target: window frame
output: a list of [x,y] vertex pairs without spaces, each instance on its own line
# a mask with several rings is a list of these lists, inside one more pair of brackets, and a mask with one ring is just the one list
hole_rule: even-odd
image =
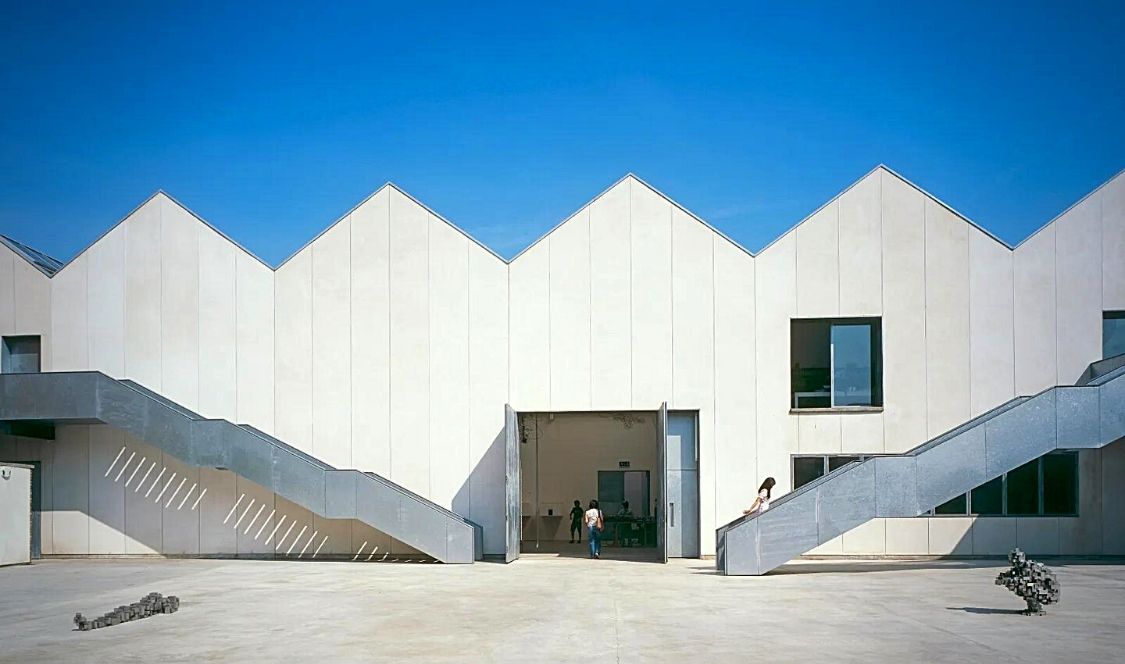
[[[1075,518],[1081,516],[1081,458],[1078,450],[1055,450],[1036,458],[1037,478],[1038,485],[1037,512],[1033,514],[1008,514],[1008,499],[1007,472],[945,502],[949,503],[962,497],[965,501],[965,513],[940,514],[936,513],[939,505],[919,515],[918,518],[962,518],[966,517],[985,518]],[[1045,458],[1054,455],[1066,455],[1074,458],[1073,471],[1074,501],[1075,511],[1071,513],[1057,513],[1047,514],[1045,510],[1046,493],[1044,463]],[[790,491],[794,491],[830,473],[830,458],[846,458],[861,462],[886,454],[790,454]],[[973,512],[972,501],[972,491],[1000,478],[1001,514],[977,514]],[[797,459],[821,458],[821,474],[798,487],[795,483]]]
[[[993,478],[964,493],[952,498],[948,502],[964,497],[966,502],[966,512],[954,514],[936,514],[937,506],[923,513],[918,517],[951,518],[962,518],[966,517],[985,518],[1074,518],[1081,516],[1081,492],[1080,473],[1081,459],[1078,450],[1055,450],[1036,458],[1038,487],[1037,510],[1035,514],[1009,514],[1007,472],[1000,475],[1002,508],[1002,514],[978,514],[973,512],[972,501],[972,491],[998,478]],[[1044,472],[1044,458],[1052,455],[1068,455],[1074,457],[1073,483],[1075,496],[1075,511],[1071,513],[1056,513],[1046,514],[1045,509],[1046,490]]]
[[[790,388],[789,393],[790,413],[883,412],[886,397],[883,390],[883,376],[884,375],[882,316],[853,316],[851,317],[790,317],[789,356]],[[835,379],[834,354],[831,347],[832,329],[836,325],[867,325],[870,331],[872,379],[871,404],[863,405],[835,405],[835,396],[834,383]],[[794,363],[794,328],[799,325],[805,325],[818,322],[826,324],[829,347],[829,362],[828,371],[829,387],[828,392],[829,406],[799,407],[796,398]]]

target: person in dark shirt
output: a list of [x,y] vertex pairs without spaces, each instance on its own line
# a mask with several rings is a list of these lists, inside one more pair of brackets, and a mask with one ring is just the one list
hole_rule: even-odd
[[[570,543],[581,543],[581,536],[582,522],[584,513],[579,500],[575,500],[574,505],[570,512],[571,521],[570,526]],[[575,538],[577,535],[577,541]]]

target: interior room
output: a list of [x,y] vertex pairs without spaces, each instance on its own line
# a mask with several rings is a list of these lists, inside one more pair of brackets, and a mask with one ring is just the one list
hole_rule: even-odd
[[656,505],[659,495],[657,435],[657,414],[653,412],[593,412],[589,413],[524,413],[520,415],[521,496],[523,523],[521,550],[527,553],[556,553],[586,555],[587,535],[582,527],[581,543],[571,542],[570,515],[576,499],[584,512],[591,499],[597,499],[607,522],[603,535],[603,557],[621,556],[640,557],[657,556]]

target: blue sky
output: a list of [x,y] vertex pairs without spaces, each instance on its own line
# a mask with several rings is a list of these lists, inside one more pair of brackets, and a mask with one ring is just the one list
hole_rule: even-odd
[[775,9],[758,2],[706,8],[680,3],[556,3],[557,7],[320,2],[299,8],[283,3],[111,3],[7,3],[0,26],[0,231],[66,261],[157,189],[163,189],[271,264],[277,264],[387,180],[394,182],[504,256],[511,256],[627,172],[634,172],[755,252],[878,163],[885,163],[1007,241],[1014,244],[1125,166],[1125,3],[862,3]]

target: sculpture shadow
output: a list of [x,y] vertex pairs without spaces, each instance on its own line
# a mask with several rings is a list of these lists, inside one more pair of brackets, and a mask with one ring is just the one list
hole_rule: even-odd
[[960,611],[972,614],[991,615],[1022,615],[1023,609],[1005,609],[982,607],[946,607],[947,610]]

